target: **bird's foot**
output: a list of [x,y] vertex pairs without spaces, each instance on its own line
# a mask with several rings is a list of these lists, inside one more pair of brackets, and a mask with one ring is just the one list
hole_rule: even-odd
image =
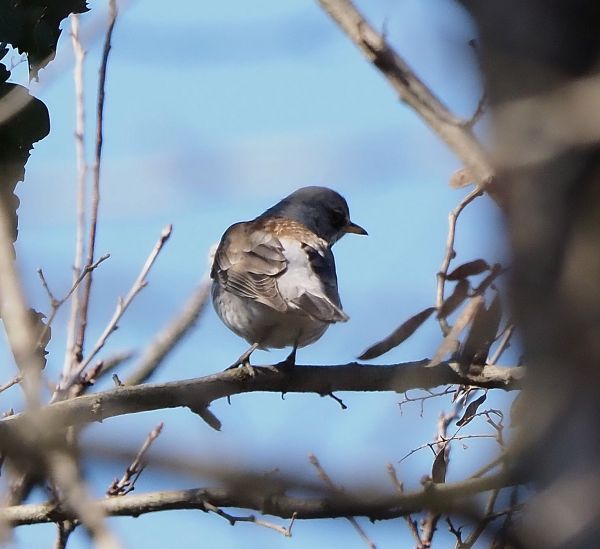
[[251,377],[254,377],[256,372],[250,363],[250,357],[252,353],[259,347],[258,343],[255,343],[247,350],[231,365],[227,367],[225,371],[237,368],[243,365]]
[[249,377],[254,378],[256,375],[256,371],[252,365],[250,363],[248,359],[243,365]]
[[280,371],[288,371],[292,370],[295,366],[296,360],[296,355],[297,347],[294,347],[292,351],[288,357],[284,361],[280,362],[273,366],[273,369]]

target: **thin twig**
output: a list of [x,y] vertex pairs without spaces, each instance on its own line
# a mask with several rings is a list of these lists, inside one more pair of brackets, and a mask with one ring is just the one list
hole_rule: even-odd
[[150,378],[166,357],[178,344],[195,324],[206,305],[210,291],[210,281],[204,279],[187,301],[182,311],[159,333],[155,337],[134,368],[133,373],[125,379],[125,385],[135,385],[144,382]]
[[[510,501],[510,506],[505,513],[505,519],[502,526],[501,526],[496,535],[494,542],[501,542],[508,538],[510,526],[514,513],[522,509],[523,505],[519,504],[518,501],[519,491],[517,485],[511,490]],[[498,512],[494,514],[501,517],[503,512]],[[496,545],[504,545],[503,543],[499,543]],[[491,521],[494,517],[490,517]]]
[[[404,518],[417,544],[417,549],[421,549],[423,546],[423,542],[420,535],[417,521],[413,519],[411,514],[406,514]],[[398,479],[395,467],[390,463],[388,463],[387,468],[388,474],[397,492],[400,494],[404,493],[404,489],[402,484]]]
[[73,457],[67,453],[54,450],[49,450],[47,458],[48,460],[50,477],[60,491],[61,497],[64,498],[64,503],[88,530],[95,544],[100,549],[117,549],[121,547],[117,540],[106,526],[105,513],[98,501],[93,500],[79,474],[77,463]]
[[207,512],[212,512],[224,518],[233,526],[238,522],[250,522],[269,529],[274,530],[287,537],[291,537],[292,528],[296,518],[296,514],[293,514],[288,526],[284,527],[259,519],[255,515],[239,516],[235,516],[224,511],[220,508],[208,502],[205,502],[204,507]]
[[45,325],[38,338],[38,345],[42,342],[48,331],[60,307],[73,295],[77,295],[76,291],[81,282],[104,261],[110,257],[110,254],[105,254],[98,259],[95,263],[85,266],[83,269],[75,279],[71,287],[65,296],[61,299],[57,299],[50,289],[43,273],[42,269],[38,269],[37,273],[41,280],[43,286],[49,297],[51,308],[51,312]]
[[476,527],[462,544],[460,549],[468,549],[474,545],[474,544],[484,532],[486,527],[492,519],[491,518],[494,514],[494,509],[500,490],[496,489],[491,491],[484,511],[484,515]]
[[21,382],[23,378],[23,374],[18,374],[10,380],[4,384],[0,386],[0,393],[1,393],[13,386]]
[[[88,168],[85,153],[85,122],[84,69],[86,52],[80,39],[79,30],[79,15],[73,14],[71,18],[71,40],[75,58],[74,75],[76,121],[75,122],[75,145],[77,164],[77,190],[76,199],[77,221],[73,270],[73,285],[79,275],[83,265],[85,220],[86,186]],[[63,378],[67,375],[76,359],[75,342],[80,304],[79,291],[72,299],[67,329],[67,334],[65,354],[63,369]]]
[[423,417],[424,409],[424,401],[446,395],[457,393],[457,389],[451,386],[439,392],[430,392],[426,395],[417,397],[408,397],[408,391],[405,392],[403,400],[398,403],[400,410],[401,415],[402,413],[402,406],[408,403],[420,402],[420,417]]
[[71,389],[69,396],[74,397],[79,396],[85,393],[87,389],[94,385],[99,378],[107,374],[119,365],[133,356],[132,351],[124,351],[126,352],[117,353],[105,359],[99,361],[91,368],[82,374],[79,383],[75,384]]
[[446,522],[447,522],[450,533],[454,535],[457,541],[456,542],[455,548],[458,549],[462,547],[462,526],[456,528],[453,523],[450,517],[446,517]]
[[89,387],[93,385],[101,378],[110,373],[118,366],[131,359],[134,355],[134,351],[124,351],[108,356],[108,357],[98,361],[92,369],[82,375],[81,386],[82,384],[82,394]]
[[[460,428],[449,440],[447,436],[448,425],[458,417],[459,412],[466,402],[466,396],[463,398],[458,398],[454,401],[454,405],[450,413],[446,413],[442,412],[438,418],[436,440],[434,444],[437,448],[436,461],[438,456],[443,457],[444,461],[443,465],[444,469],[443,478],[438,481],[433,478],[435,474],[432,466],[432,479],[437,483],[445,483],[446,472],[449,462],[451,448],[450,441],[455,440]],[[424,547],[430,547],[441,515],[438,511],[429,510],[422,522],[422,539]]]
[[106,493],[109,496],[121,496],[127,494],[135,489],[135,484],[145,467],[143,460],[145,455],[152,444],[161,433],[164,425],[161,421],[149,434],[132,462],[127,468],[121,479],[115,479],[109,487]]
[[500,340],[493,356],[488,360],[487,365],[493,365],[497,363],[501,356],[508,347],[515,328],[514,324],[509,323],[504,330],[501,336]]
[[[334,492],[339,492],[340,490],[333,482],[321,465],[317,458],[314,454],[309,454],[309,461],[315,468],[319,477],[323,482],[327,488]],[[376,549],[376,545],[372,542],[366,533],[358,523],[355,517],[351,516],[345,516],[346,520],[348,520],[363,541],[372,549]]]
[[411,456],[417,452],[426,448],[430,448],[435,454],[434,447],[438,446],[442,443],[446,445],[453,441],[459,441],[467,439],[474,439],[491,438],[496,439],[496,435],[488,434],[470,434],[472,435],[450,436],[452,437],[437,440],[434,442],[425,443],[415,448],[414,448],[400,459],[399,462],[400,463],[404,461]]
[[172,226],[168,225],[163,230],[159,239],[147,259],[133,285],[126,297],[119,300],[113,316],[95,344],[91,352],[73,371],[67,378],[62,380],[57,390],[61,395],[75,383],[79,380],[80,375],[104,346],[109,336],[116,330],[119,321],[135,297],[147,284],[146,276],[151,268],[164,245],[171,235],[172,230]]
[[472,116],[466,120],[465,119],[462,123],[463,126],[470,129],[477,124],[485,112],[488,100],[488,95],[486,91],[484,91],[481,96],[479,100],[475,110]]
[[[436,308],[440,310],[444,301],[444,296],[445,284],[450,264],[456,253],[454,247],[456,232],[456,227],[458,219],[463,210],[474,200],[484,193],[478,186],[464,197],[461,201],[450,213],[448,217],[449,228],[447,237],[446,250],[439,272],[437,274]],[[450,326],[445,318],[440,317],[439,321],[444,337],[450,332]]]
[[[105,89],[107,69],[112,37],[118,13],[116,0],[109,0],[109,20],[105,38],[99,73],[96,116],[96,136],[90,211],[90,223],[87,248],[87,264],[92,264],[94,260],[100,195],[100,176],[103,142],[103,118],[105,102]],[[79,312],[79,325],[75,343],[75,356],[78,363],[82,359],[84,343],[87,325],[89,303],[93,276],[89,274],[84,283]],[[78,367],[73,369],[82,370]]]
[[468,478],[478,478],[482,477],[482,476],[495,468],[500,465],[505,465],[507,461],[508,457],[508,451],[504,450],[500,455],[490,462],[482,467],[474,473]]

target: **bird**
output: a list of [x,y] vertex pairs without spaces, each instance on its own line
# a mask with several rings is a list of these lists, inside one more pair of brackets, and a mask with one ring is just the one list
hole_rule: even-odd
[[331,247],[343,236],[348,233],[367,235],[367,230],[351,221],[347,202],[339,193],[327,187],[309,186],[297,190],[252,220],[235,223],[225,231],[215,251],[211,269],[211,296],[216,313],[228,328],[249,343],[250,347],[229,368],[246,366],[250,375],[255,375],[249,359],[253,350],[292,347],[291,353],[279,366],[290,367],[295,365],[297,349],[316,342],[331,324],[348,321],[349,317],[343,310],[338,291],[335,262]]

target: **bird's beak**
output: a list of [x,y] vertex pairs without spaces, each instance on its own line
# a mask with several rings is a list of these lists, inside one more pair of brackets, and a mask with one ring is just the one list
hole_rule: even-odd
[[346,233],[352,233],[362,235],[368,235],[367,231],[365,229],[358,225],[352,222],[350,222],[345,226],[344,231]]

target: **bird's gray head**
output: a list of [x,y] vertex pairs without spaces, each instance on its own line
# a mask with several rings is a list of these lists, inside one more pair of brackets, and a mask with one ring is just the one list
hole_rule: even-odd
[[326,187],[310,186],[301,188],[291,194],[269,209],[259,217],[269,217],[273,216],[289,218],[302,224],[332,245],[346,233],[352,233],[366,235],[367,231],[350,220],[349,209],[346,201],[340,194]]

